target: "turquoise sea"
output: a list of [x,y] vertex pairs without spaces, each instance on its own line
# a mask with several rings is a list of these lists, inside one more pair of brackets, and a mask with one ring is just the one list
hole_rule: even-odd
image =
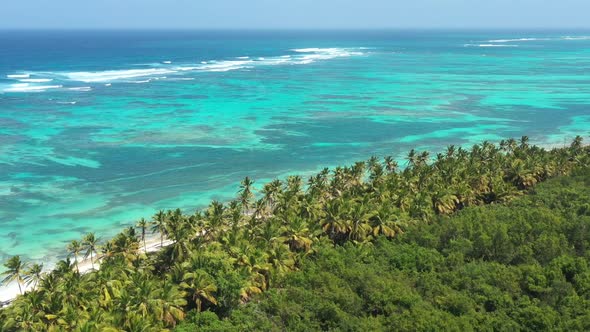
[[0,31],[0,261],[17,254],[32,260],[53,262],[64,254],[65,243],[93,230],[105,239],[141,217],[150,217],[157,209],[182,208],[189,211],[205,206],[211,199],[230,200],[235,194],[239,180],[251,175],[258,184],[293,173],[306,174],[327,167],[364,160],[373,155],[402,157],[411,148],[439,150],[450,144],[470,145],[477,142],[527,135],[537,144],[561,145],[575,135],[590,133],[590,32],[570,31],[473,31],[342,31],[338,32],[288,31],[278,32],[192,31]]

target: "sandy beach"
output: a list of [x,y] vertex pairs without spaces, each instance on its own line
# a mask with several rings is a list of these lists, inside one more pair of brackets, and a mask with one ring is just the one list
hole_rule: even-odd
[[[17,297],[20,293],[18,285],[15,281],[11,283],[0,287],[0,307],[9,303]],[[153,235],[146,238],[145,245],[145,251],[148,253],[157,251],[164,247],[165,247],[172,243],[172,240],[164,239],[162,247],[161,242],[160,235]],[[79,260],[78,265],[79,271],[83,274],[92,271],[92,263],[90,258]],[[100,253],[97,258],[95,255],[94,268],[96,270],[100,268]],[[32,286],[21,285],[23,293],[31,290]],[[140,243],[140,251],[144,251],[143,243]],[[43,272],[50,272],[51,269],[47,269]]]

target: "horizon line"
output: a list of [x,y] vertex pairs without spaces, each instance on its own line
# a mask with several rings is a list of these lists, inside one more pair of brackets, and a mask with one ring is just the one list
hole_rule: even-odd
[[565,30],[578,31],[590,31],[590,26],[586,27],[536,27],[532,26],[530,27],[282,27],[278,28],[266,27],[252,27],[254,28],[232,27],[225,28],[219,27],[30,27],[0,27],[0,31],[220,31],[243,32],[254,32],[258,31],[265,32],[313,31],[347,31],[351,32],[356,31],[519,31],[561,31]]

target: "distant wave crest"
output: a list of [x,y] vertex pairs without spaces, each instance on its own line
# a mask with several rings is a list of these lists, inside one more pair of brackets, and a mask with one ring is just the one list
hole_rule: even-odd
[[[150,65],[146,68],[142,68],[94,71],[58,72],[33,72],[26,74],[17,73],[6,75],[7,78],[26,83],[26,86],[13,84],[3,92],[16,92],[43,91],[50,88],[63,87],[59,85],[34,85],[30,83],[43,83],[57,80],[66,84],[70,82],[97,83],[109,84],[113,82],[136,83],[147,83],[154,79],[162,79],[179,80],[187,72],[222,72],[266,66],[283,65],[302,65],[336,58],[363,55],[362,48],[301,48],[290,50],[291,54],[269,57],[258,57],[253,59],[248,56],[237,57],[232,60],[216,60],[204,61],[194,64],[177,64],[167,60],[160,63]],[[69,90],[89,91],[92,87],[68,87]]]
[[28,83],[21,83],[17,84],[13,84],[3,90],[5,92],[43,92],[49,89],[55,89],[64,87],[61,85],[32,85]]
[[30,74],[9,74],[11,75],[6,75],[7,78],[12,79],[25,79],[30,77]]
[[506,44],[466,44],[463,46],[468,47],[507,47],[518,47],[518,45]]
[[590,40],[590,36],[563,36],[559,37],[542,37],[544,38],[536,37],[515,38],[513,39],[496,39],[485,41],[488,43],[506,43],[514,42],[549,41],[558,41],[563,40],[563,41],[567,40],[571,41],[572,40]]

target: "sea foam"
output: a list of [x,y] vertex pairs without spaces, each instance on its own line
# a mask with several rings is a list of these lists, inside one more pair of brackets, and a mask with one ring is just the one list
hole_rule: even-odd
[[519,42],[542,41],[556,41],[565,40],[569,41],[574,40],[590,40],[590,36],[562,36],[560,37],[547,37],[541,38],[527,37],[523,38],[505,39],[495,39],[486,41],[486,42],[491,43],[500,43]]
[[196,68],[201,71],[218,72],[224,72],[239,69],[245,68],[254,61],[246,60],[248,61],[222,61],[210,63]]
[[[183,76],[187,72],[225,72],[242,69],[248,69],[263,66],[286,65],[300,65],[309,64],[317,61],[349,56],[362,55],[359,48],[352,49],[346,48],[302,48],[289,50],[296,53],[270,57],[259,57],[252,59],[247,56],[238,57],[231,60],[211,60],[193,64],[176,64],[172,65],[172,61],[165,61],[153,64],[149,68],[94,71],[62,72],[35,72],[28,74],[17,74],[7,75],[7,77],[26,83],[40,83],[49,82],[54,80],[90,83],[106,83],[105,86],[115,81],[120,81],[130,83],[148,83],[153,79],[174,76]],[[42,91],[57,86],[13,86],[3,91]],[[69,88],[70,90],[87,91],[91,87],[81,87],[79,88]],[[30,78],[32,74],[34,78]]]
[[39,78],[41,79],[19,79],[20,82],[31,83],[44,83],[53,81],[53,79],[43,78]]
[[49,89],[56,89],[64,87],[61,85],[31,85],[28,83],[20,83],[18,84],[12,84],[10,87],[3,90],[5,92],[41,92],[45,91]]
[[95,82],[107,82],[117,80],[150,76],[174,73],[176,71],[162,68],[151,68],[147,69],[140,69],[118,70],[111,70],[96,72],[72,72],[61,74],[70,80],[90,83]]
[[30,77],[30,74],[10,74],[5,76],[8,78],[11,79],[25,79]]
[[506,44],[466,44],[463,46],[468,47],[480,47],[484,48],[489,47],[495,47],[499,48],[506,47],[518,47],[518,45]]

